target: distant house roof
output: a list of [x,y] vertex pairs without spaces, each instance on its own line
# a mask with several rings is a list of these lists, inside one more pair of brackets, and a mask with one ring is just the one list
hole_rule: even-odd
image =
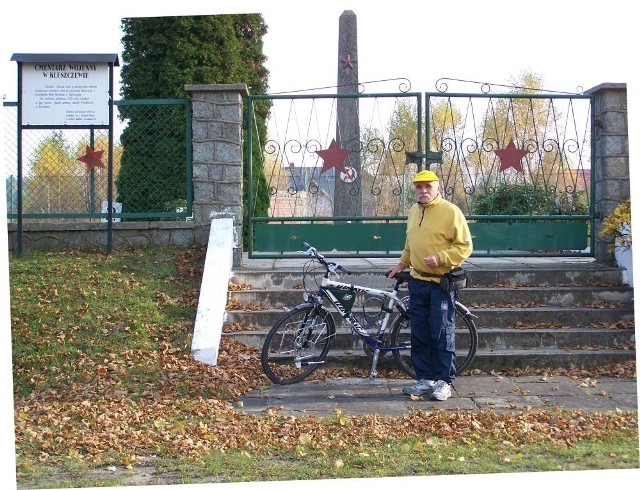
[[565,175],[569,174],[568,175],[571,181],[575,183],[575,190],[590,190],[591,174],[591,169],[569,169],[565,170]]

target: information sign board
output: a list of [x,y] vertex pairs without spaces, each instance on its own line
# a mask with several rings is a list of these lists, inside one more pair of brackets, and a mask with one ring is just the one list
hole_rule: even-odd
[[73,62],[38,62],[34,63],[22,63],[22,96],[23,126],[52,125],[64,125],[68,126],[91,125],[101,126],[109,124],[109,66],[105,63]]

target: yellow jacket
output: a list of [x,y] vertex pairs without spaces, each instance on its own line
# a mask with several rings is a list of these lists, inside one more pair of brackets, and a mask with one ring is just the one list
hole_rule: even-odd
[[[456,205],[445,200],[439,195],[427,204],[415,203],[410,209],[408,214],[405,246],[400,261],[404,266],[412,268],[411,274],[414,278],[439,282],[439,277],[420,276],[420,272],[439,276],[462,264],[471,254],[473,249],[471,236],[467,222],[462,212]],[[440,265],[436,268],[426,268],[423,258],[436,253],[440,260]]]

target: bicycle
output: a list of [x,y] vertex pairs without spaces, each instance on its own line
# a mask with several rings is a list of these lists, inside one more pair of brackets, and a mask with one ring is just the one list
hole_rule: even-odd
[[[362,339],[365,352],[372,358],[369,376],[371,380],[377,377],[377,366],[381,355],[392,353],[394,364],[413,379],[415,375],[410,356],[410,343],[409,296],[399,297],[399,287],[412,278],[407,270],[394,275],[395,283],[391,291],[351,284],[331,279],[330,275],[339,278],[339,272],[349,275],[351,271],[338,263],[329,261],[314,248],[305,242],[303,251],[309,258],[303,269],[304,301],[288,310],[273,326],[268,333],[261,350],[261,362],[264,373],[275,384],[292,384],[302,381],[324,363],[336,333],[336,322],[324,303],[326,299],[350,327],[352,335]],[[459,375],[470,367],[476,353],[478,338],[473,315],[466,306],[456,300],[456,342],[460,347],[456,352],[456,370]],[[376,330],[371,335],[352,311],[357,295],[369,297],[367,301],[363,301],[363,320]],[[319,270],[323,271],[320,285],[315,279],[313,289],[306,283]],[[377,301],[377,307],[373,314],[371,308],[370,299]],[[395,314],[391,326],[388,330],[390,318]]]

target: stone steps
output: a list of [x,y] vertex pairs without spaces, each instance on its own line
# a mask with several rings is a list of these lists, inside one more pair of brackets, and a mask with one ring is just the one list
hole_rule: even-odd
[[[521,307],[479,308],[470,307],[473,314],[477,316],[474,321],[478,330],[489,328],[514,328],[523,323],[527,325],[543,324],[556,326],[561,331],[563,327],[572,326],[586,326],[594,324],[608,324],[623,321],[633,321],[633,306],[628,306],[613,308],[565,307]],[[285,311],[282,307],[277,309],[251,310],[227,310],[225,324],[231,323],[242,324],[266,333]],[[605,331],[611,330],[604,326]],[[336,312],[335,319],[339,319]]]
[[[588,262],[572,263],[543,262],[523,267],[518,262],[499,261],[495,264],[478,266],[470,265],[472,286],[462,291],[459,298],[473,312],[478,333],[478,348],[472,368],[487,370],[508,368],[589,366],[635,359],[635,339],[633,299],[633,288],[621,282],[621,269]],[[283,313],[285,307],[292,307],[302,301],[303,283],[310,284],[311,276],[302,277],[301,268],[282,268],[266,270],[245,268],[234,271],[231,281],[235,285],[229,289],[225,325],[242,326],[243,330],[222,334],[252,346],[260,348],[269,329]],[[360,340],[352,335],[337,313],[333,311],[338,331],[327,360],[327,366],[367,366],[370,361]],[[353,274],[340,276],[341,281],[390,290],[394,282],[383,276],[387,264],[376,267],[353,267]],[[353,308],[357,315],[361,315],[362,296]],[[464,344],[464,334],[458,340]]]
[[[613,286],[605,288],[596,286],[565,286],[561,287],[518,287],[514,288],[500,287],[473,287],[463,290],[459,295],[459,300],[469,307],[483,305],[498,305],[507,302],[513,305],[524,304],[553,306],[574,307],[599,302],[628,304],[633,298],[633,290],[623,286]],[[280,307],[285,306],[290,306],[302,301],[302,289],[265,289],[263,290],[254,290],[234,291],[230,297],[242,304]]]

